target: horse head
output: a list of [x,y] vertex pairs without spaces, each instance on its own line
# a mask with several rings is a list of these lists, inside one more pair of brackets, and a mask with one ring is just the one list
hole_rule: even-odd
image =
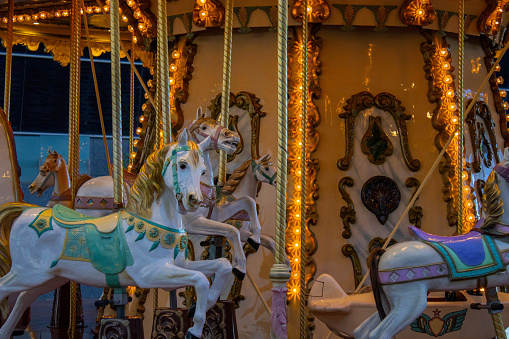
[[255,179],[261,182],[268,183],[275,187],[277,182],[276,177],[277,179],[277,172],[276,168],[272,165],[271,158],[270,154],[267,154],[252,162],[253,172]]
[[32,194],[37,193],[37,196],[40,197],[44,191],[51,187],[55,186],[55,180],[54,173],[59,171],[64,161],[62,156],[55,151],[50,150],[45,161],[40,167],[38,175],[33,182],[29,187],[30,193]]
[[220,150],[224,151],[228,154],[232,154],[236,151],[240,138],[239,134],[220,125],[219,122],[212,118],[208,110],[204,115],[200,106],[197,111],[196,119],[192,121],[188,128],[190,136],[194,142],[198,143],[210,136],[211,140],[210,147],[206,150]]

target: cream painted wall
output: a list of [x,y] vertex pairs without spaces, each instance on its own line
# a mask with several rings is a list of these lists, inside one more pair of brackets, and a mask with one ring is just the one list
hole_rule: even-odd
[[[353,290],[353,273],[350,261],[341,254],[341,247],[348,242],[341,235],[343,227],[340,217],[340,208],[345,204],[337,188],[339,180],[346,175],[356,176],[356,186],[350,190],[354,199],[358,199],[360,188],[369,177],[383,173],[397,181],[403,196],[399,207],[384,226],[380,225],[358,200],[354,201],[358,215],[358,222],[352,226],[353,236],[349,241],[357,246],[361,261],[365,260],[367,242],[374,236],[386,237],[405,208],[412,192],[404,186],[404,179],[412,175],[422,181],[438,154],[434,141],[436,132],[431,125],[431,115],[435,105],[429,103],[427,97],[428,83],[424,76],[424,61],[419,47],[425,40],[416,29],[393,28],[383,33],[374,32],[372,28],[359,28],[349,33],[336,27],[324,26],[318,34],[323,40],[323,47],[321,51],[322,71],[320,78],[322,97],[317,102],[322,120],[317,129],[320,135],[320,143],[313,157],[319,159],[318,185],[320,198],[317,202],[319,216],[318,223],[312,230],[316,235],[318,248],[314,258],[317,264],[316,278],[323,273],[329,273],[348,291]],[[348,98],[361,91],[369,91],[374,95],[386,91],[396,96],[412,117],[407,123],[411,154],[423,164],[418,173],[410,172],[398,155],[401,151],[397,137],[388,132],[394,131],[394,123],[388,114],[375,110],[371,114],[381,115],[385,121],[383,127],[390,136],[395,152],[384,166],[375,166],[366,161],[357,142],[352,167],[345,172],[338,169],[336,163],[345,153],[344,120],[338,117]],[[233,42],[231,92],[248,91],[259,97],[267,116],[261,119],[260,154],[271,153],[275,162],[277,141],[276,34],[263,29],[255,29],[249,34],[234,33]],[[187,124],[194,116],[198,106],[206,107],[221,90],[222,60],[222,31],[199,32],[195,40],[198,50],[193,64],[194,70],[189,87],[189,101],[182,106]],[[242,291],[246,298],[236,312],[240,338],[260,339],[269,337],[269,317],[246,277]],[[424,231],[442,235],[451,235],[455,230],[447,225],[446,206],[442,199],[442,178],[435,171],[418,201],[418,205],[423,207],[424,217],[422,223]],[[465,89],[476,90],[486,72],[483,60],[484,55],[476,37],[469,37],[466,44]],[[268,274],[274,260],[268,251],[262,249],[248,259],[248,268],[270,306],[271,286]],[[264,232],[273,236],[275,224],[275,188],[264,186],[257,201],[261,205],[260,218]],[[356,131],[359,141],[366,129],[367,113],[358,118]],[[328,331],[320,321],[316,320],[315,338],[326,338]],[[482,63],[478,73],[472,72],[471,61]],[[404,226],[396,236],[397,240],[405,240]],[[486,86],[488,100],[494,113],[491,93]],[[453,52],[458,44],[450,38]],[[290,326],[298,326],[292,317]],[[497,124],[499,144],[501,139]],[[498,125],[498,117],[493,118]],[[453,67],[457,64],[453,58]]]

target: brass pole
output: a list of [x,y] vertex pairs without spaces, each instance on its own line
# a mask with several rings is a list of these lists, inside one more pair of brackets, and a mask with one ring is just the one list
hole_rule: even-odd
[[464,126],[463,85],[464,47],[464,13],[465,15],[464,6],[464,0],[459,0],[458,47],[458,94],[457,98],[458,104],[458,151],[457,149],[458,163],[457,173],[458,179],[458,234],[463,233],[463,200],[464,196],[463,191],[463,169],[464,165],[463,150],[464,146],[463,139],[464,131],[463,126]]
[[157,103],[160,107],[155,111],[160,112],[162,127],[162,142],[161,146],[171,142],[171,123],[169,101],[169,72],[168,55],[167,10],[167,5],[166,0],[158,0],[157,33],[157,96],[158,98]]
[[[233,0],[226,0],[225,17],[224,42],[223,51],[223,66],[222,85],[221,108],[221,125],[226,128],[228,127],[230,99],[230,84],[231,62],[232,35],[233,25]],[[227,155],[224,151],[220,151],[220,155],[218,171],[218,185],[221,186],[225,183],[226,179],[227,166]]]
[[[130,128],[129,141],[129,164],[132,166],[134,160],[132,156],[134,149],[134,70],[131,66],[130,71],[130,117],[129,124]],[[134,42],[132,44],[131,57],[134,61],[135,55],[134,49],[135,45]]]
[[286,320],[286,301],[287,285],[290,275],[288,269],[284,263],[285,255],[286,204],[287,172],[287,123],[288,119],[287,112],[287,40],[288,18],[288,4],[287,0],[278,0],[278,9],[277,42],[278,54],[277,56],[278,68],[278,150],[277,167],[278,173],[276,201],[276,227],[275,242],[276,248],[275,262],[269,273],[269,277],[273,283],[272,319],[278,319],[271,324],[271,338],[283,339],[287,337]]
[[9,121],[10,115],[10,103],[11,83],[12,61],[13,34],[14,7],[14,0],[8,0],[8,12],[7,35],[6,52],[5,75],[4,98],[4,111],[6,115]]
[[110,0],[110,12],[111,58],[111,75],[112,97],[112,112],[113,156],[113,170],[114,198],[115,208],[120,208],[123,204],[123,196],[122,192],[123,180],[122,153],[122,121],[121,98],[120,53],[119,9],[119,0]]
[[307,72],[308,18],[308,0],[303,0],[302,35],[302,99],[301,138],[301,169],[300,184],[301,188],[300,201],[300,224],[301,228],[300,233],[301,239],[300,254],[300,338],[305,339],[307,334],[306,325],[306,264],[306,179],[307,157],[307,109],[308,95]]

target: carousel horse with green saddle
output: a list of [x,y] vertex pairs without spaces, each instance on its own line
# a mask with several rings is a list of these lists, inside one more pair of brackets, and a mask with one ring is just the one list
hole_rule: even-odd
[[[209,147],[210,138],[198,144],[187,140],[187,132],[183,132],[178,142],[167,145],[150,155],[133,184],[125,210],[100,218],[86,216],[60,205],[50,209],[23,203],[11,203],[0,206],[0,270],[9,271],[0,280],[0,300],[20,294],[6,321],[0,329],[0,338],[8,338],[25,309],[40,295],[51,291],[70,280],[91,286],[116,288],[134,286],[150,289],[159,288],[171,290],[191,285],[195,288],[197,298],[192,327],[187,331],[186,338],[201,338],[206,313],[217,301],[222,287],[231,272],[231,264],[225,258],[203,261],[191,261],[187,259],[187,233],[182,222],[181,214],[194,211],[201,205],[200,179],[206,173],[202,152]],[[213,275],[214,279],[210,286],[207,278]]]

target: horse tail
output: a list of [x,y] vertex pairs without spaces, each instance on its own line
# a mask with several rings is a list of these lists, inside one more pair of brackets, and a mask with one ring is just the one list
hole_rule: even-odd
[[385,251],[385,249],[379,248],[375,248],[371,253],[368,259],[368,261],[370,268],[370,275],[371,283],[376,305],[376,307],[382,321],[386,317],[386,313],[384,307],[383,299],[385,296],[380,282],[378,269],[380,258]]
[[11,265],[11,259],[9,245],[9,239],[12,226],[13,222],[19,217],[24,210],[30,207],[38,207],[35,205],[29,204],[22,202],[13,202],[11,203],[7,203],[0,206],[0,277],[4,276],[9,272]]

